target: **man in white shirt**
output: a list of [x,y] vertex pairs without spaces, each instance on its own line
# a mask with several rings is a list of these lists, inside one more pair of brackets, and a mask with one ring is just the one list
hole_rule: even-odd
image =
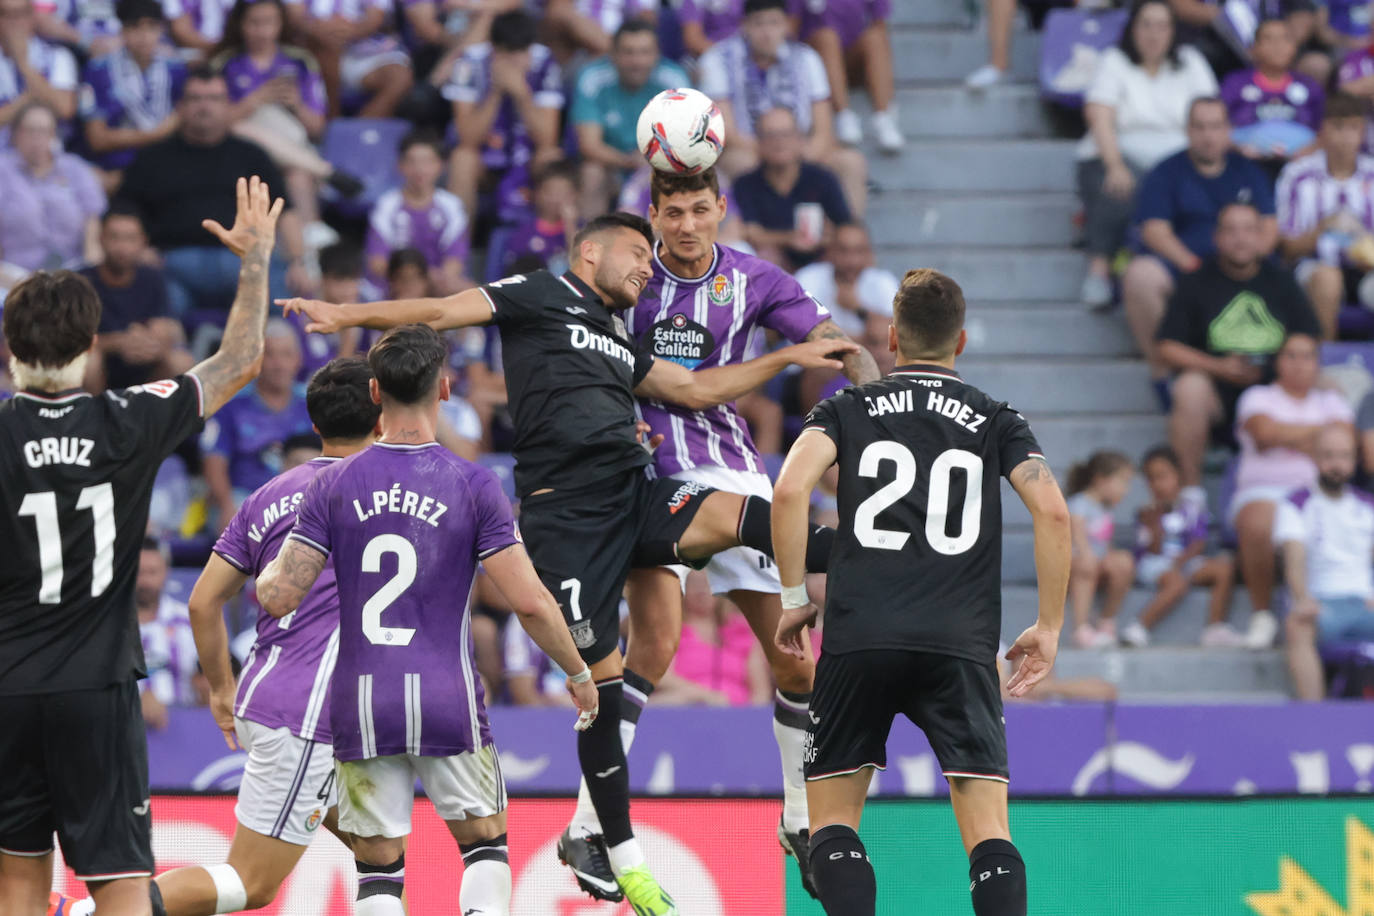
[[1349,485],[1356,469],[1356,440],[1349,425],[1339,424],[1323,428],[1317,439],[1315,457],[1319,472],[1318,487],[1295,490],[1278,508],[1273,541],[1280,547],[1293,604],[1286,623],[1288,663],[1298,699],[1321,700],[1324,694],[1324,677],[1317,646],[1339,641],[1374,641],[1374,505],[1374,497]]
[[860,222],[838,225],[833,234],[824,259],[803,267],[794,276],[809,294],[828,309],[836,323],[848,336],[868,347],[885,371],[890,371],[890,355],[886,351],[886,330],[893,313],[893,300],[899,287],[899,280],[893,273],[876,266],[869,233]]

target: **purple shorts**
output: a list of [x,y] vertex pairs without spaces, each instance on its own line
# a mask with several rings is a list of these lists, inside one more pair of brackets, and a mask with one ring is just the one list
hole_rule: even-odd
[[833,28],[839,36],[844,49],[849,49],[858,39],[864,30],[872,23],[889,20],[891,13],[891,0],[804,0],[801,33],[804,40],[820,28]]

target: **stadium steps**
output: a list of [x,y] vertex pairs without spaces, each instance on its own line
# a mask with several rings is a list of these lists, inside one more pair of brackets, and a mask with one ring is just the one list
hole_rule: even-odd
[[1060,678],[1098,677],[1116,684],[1123,700],[1138,703],[1234,703],[1283,702],[1289,699],[1285,663],[1281,651],[1213,650],[1190,647],[1154,646],[1147,650],[1119,650],[1089,651],[1064,648],[1058,655],[1054,674]]
[[[1038,103],[1038,92],[1034,87],[1016,84],[996,87],[979,94],[970,93],[961,86],[918,84],[904,85],[898,84],[896,103],[900,121],[909,141],[927,141],[933,138],[1049,138],[1052,134],[1052,121]],[[865,114],[870,111],[866,95],[853,96],[855,111]],[[919,145],[909,142],[907,156]]]
[[[1020,86],[995,89],[981,97],[961,89],[904,90],[898,95],[903,126],[909,141],[902,157],[869,157],[870,177],[883,193],[895,191],[975,192],[998,200],[1008,192],[1074,192],[1074,141],[1022,136],[1016,131],[1019,120],[1030,120],[1029,111],[1010,116],[1009,123],[1001,123],[997,103],[1005,101],[1011,109],[1040,111],[1037,95]],[[941,97],[924,116],[911,117],[906,99],[911,95]],[[965,119],[988,133],[973,133],[962,126]]]
[[892,191],[876,197],[869,208],[867,220],[874,236],[888,241],[905,238],[917,244],[1018,246],[1028,248],[1064,248],[1073,245],[1078,232],[1073,222],[1080,205],[1071,195],[1063,192],[1006,194],[994,198],[980,193],[951,195],[909,191]]
[[[981,9],[980,0],[908,0],[893,4],[891,22],[892,28],[913,27],[968,28]],[[903,70],[899,61],[898,70]]]
[[888,239],[876,238],[878,263],[900,275],[911,266],[932,267],[953,276],[961,285],[968,300],[974,303],[1001,300],[1047,300],[1061,302],[1076,300],[1085,270],[1083,253],[1069,249],[1031,249],[1015,247],[927,246],[904,244]]
[[[1120,315],[1088,313],[1078,305],[1039,309],[981,307],[976,304],[967,311],[966,328],[969,338],[964,364],[968,371],[990,372],[1005,366],[1026,374],[1047,373],[1056,385],[1065,373],[1102,372],[1123,372],[1121,383],[1149,392],[1148,371],[1121,361],[1134,355],[1133,341]],[[1131,401],[1131,409],[1152,410],[1157,401]],[[1114,408],[1128,405],[1116,402]]]
[[[930,82],[962,81],[969,72],[986,60],[987,46],[982,30],[970,31],[962,28],[896,25],[891,30],[894,59],[900,62],[902,84]],[[1011,51],[1011,74],[1018,82],[1036,79],[1040,54],[1040,38],[1038,34],[1026,32],[1015,36]],[[919,0],[906,0],[913,4]]]

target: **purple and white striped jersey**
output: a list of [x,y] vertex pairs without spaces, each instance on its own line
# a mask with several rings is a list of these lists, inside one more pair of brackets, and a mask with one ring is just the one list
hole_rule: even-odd
[[[329,563],[298,609],[280,620],[259,612],[256,641],[240,675],[234,710],[235,716],[272,728],[286,727],[305,740],[330,742],[329,699],[331,679],[338,651],[338,598],[333,563]],[[320,457],[280,474],[248,496],[215,545],[214,552],[237,569],[253,578],[269,565],[292,530],[297,511],[309,484],[321,472],[339,459]]]
[[[1280,234],[1287,238],[1302,236],[1316,228],[1323,221],[1344,211],[1364,230],[1374,232],[1374,156],[1359,155],[1353,175],[1337,180],[1328,170],[1325,151],[1319,151],[1291,162],[1280,172],[1276,192],[1276,205]],[[1318,260],[1332,265],[1342,263],[1348,240],[1335,230],[1319,237],[1315,255]]]
[[412,248],[421,251],[430,267],[439,267],[448,259],[466,260],[469,246],[468,219],[461,200],[455,195],[443,189],[435,189],[429,205],[418,209],[407,202],[400,188],[383,193],[370,213],[365,248],[367,257],[386,256],[399,249]]
[[519,534],[509,504],[495,475],[432,442],[421,446],[378,443],[331,466],[315,478],[306,493],[290,536],[334,558],[339,596],[339,656],[335,671],[331,720],[335,758],[346,761],[393,755],[448,756],[475,750],[491,742],[482,688],[476,672],[467,604],[478,562],[519,542]]
[[716,100],[730,103],[736,129],[752,137],[756,120],[772,108],[785,108],[793,113],[803,134],[809,134],[812,128],[813,104],[830,99],[830,88],[823,61],[813,48],[795,41],[787,41],[779,48],[776,60],[765,69],[755,62],[742,35],[736,35],[715,44],[701,56],[699,67],[699,90]]
[[163,12],[169,22],[184,16],[189,16],[195,31],[206,39],[217,42],[222,38],[229,11],[234,7],[235,0],[162,0]]
[[[773,329],[792,342],[799,342],[830,315],[826,308],[805,292],[792,276],[765,260],[716,244],[713,265],[698,279],[684,279],[669,272],[655,252],[653,276],[635,308],[626,313],[627,327],[642,350],[692,369],[735,364],[748,358],[748,341],[758,328]],[[764,469],[747,427],[731,403],[699,411],[654,400],[639,401],[642,418],[666,438],[656,452],[655,470],[665,477],[703,464],[757,472]]]

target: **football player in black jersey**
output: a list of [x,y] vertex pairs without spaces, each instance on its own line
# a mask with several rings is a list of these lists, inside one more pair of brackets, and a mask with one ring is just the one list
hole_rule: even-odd
[[1070,527],[1066,504],[1025,418],[962,380],[953,368],[966,343],[963,294],[956,282],[933,270],[908,271],[896,297],[888,342],[899,367],[882,380],[844,390],[815,407],[787,458],[773,493],[774,549],[783,587],[783,617],[776,637],[780,649],[800,655],[803,630],[819,616],[804,587],[808,507],[813,488],[832,463],[837,465],[839,523],[827,579],[823,654],[818,663],[805,756],[814,880],[829,916],[873,916],[876,896],[875,876],[857,831],[872,772],[886,765],[885,743],[895,715],[904,714],[924,731],[949,783],[951,799],[970,864],[971,892],[976,916],[1025,916],[1027,904],[1024,864],[1011,840],[1007,812],[1007,758],[996,659],[1001,619],[1001,477],[1007,477],[1032,514],[1039,595],[1039,620],[1020,635],[1006,656],[1022,663],[1007,685],[1012,696],[1023,696],[1049,673],[1055,659],[1066,596],[1070,556]]
[[207,220],[206,228],[243,259],[238,288],[219,352],[182,376],[93,396],[79,389],[100,319],[100,300],[87,280],[72,271],[37,272],[10,290],[2,318],[17,394],[0,406],[0,540],[6,555],[0,566],[0,752],[0,912],[9,916],[42,916],[49,908],[55,831],[67,863],[88,886],[102,916],[142,916],[162,913],[160,897],[148,880],[153,871],[147,751],[136,680],[145,675],[133,595],[154,478],[163,459],[256,375],[262,359],[269,263],[283,201],[271,202],[266,186],[256,178],[238,181],[236,220],[231,230]]
[[[790,365],[842,369],[840,357],[859,349],[849,340],[820,339],[782,349],[746,363],[696,371],[636,350],[618,313],[633,306],[651,275],[652,229],[643,218],[619,212],[592,219],[573,239],[571,270],[559,277],[544,271],[514,276],[451,297],[338,306],[316,301],[285,300],[285,308],[308,315],[307,330],[327,333],[355,325],[380,328],[422,321],[440,330],[494,322],[501,330],[506,379],[515,427],[516,483],[525,545],[546,587],[558,598],[575,640],[600,687],[600,715],[578,738],[579,760],[604,833],[604,842],[559,848],[584,890],[605,900],[627,898],[641,916],[667,916],[677,909],[649,873],[630,824],[628,771],[620,731],[624,668],[619,648],[619,604],[629,568],[699,562],[739,544],[772,551],[768,501],[718,490],[695,482],[645,476],[651,460],[636,428],[636,397],[655,398],[699,409],[735,400]],[[826,529],[813,536],[812,564],[823,569],[833,533]]]

